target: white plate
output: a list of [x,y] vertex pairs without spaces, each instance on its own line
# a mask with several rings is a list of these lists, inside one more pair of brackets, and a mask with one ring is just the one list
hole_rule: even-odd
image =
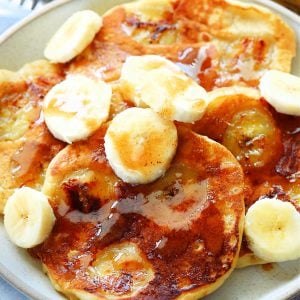
[[[16,26],[0,38],[0,68],[16,70],[25,63],[42,57],[44,47],[49,38],[62,22],[75,11],[85,9],[93,9],[101,14],[109,8],[117,4],[126,2],[126,0],[61,0],[49,5]],[[221,288],[206,299],[235,300],[266,299],[286,299],[300,290],[300,260],[277,264],[269,271],[265,271],[259,266],[236,271]],[[4,231],[1,218],[0,219],[0,243],[1,247],[0,264],[0,274],[7,280],[24,293],[34,299],[45,300],[54,300],[65,299],[55,292],[48,279],[42,272],[39,263],[28,255],[26,251],[17,248],[9,242]],[[253,2],[259,3],[280,14],[295,30],[298,42],[297,59],[294,60],[293,73],[300,76],[300,17],[268,0],[254,0]]]

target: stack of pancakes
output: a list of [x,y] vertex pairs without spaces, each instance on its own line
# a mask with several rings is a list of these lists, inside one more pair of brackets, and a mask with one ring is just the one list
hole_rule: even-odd
[[[295,38],[293,32],[281,18],[264,8],[230,0],[143,0],[115,7],[105,14],[103,27],[86,50],[67,64],[54,64],[44,61],[31,63],[15,73],[6,71],[0,72],[0,159],[1,165],[0,210],[15,189],[25,185],[46,192],[57,218],[55,226],[47,241],[29,252],[40,259],[55,288],[71,299],[195,299],[205,296],[219,287],[236,267],[264,263],[249,250],[243,231],[245,211],[257,200],[265,196],[274,196],[294,204],[300,213],[300,204],[295,200],[299,190],[299,180],[292,175],[300,171],[299,150],[300,132],[300,118],[279,114],[256,94],[259,80],[266,70],[273,69],[289,72],[295,52]],[[48,90],[71,74],[83,74],[94,79],[101,79],[112,84],[113,94],[110,119],[134,104],[119,91],[119,79],[122,66],[128,56],[146,54],[161,55],[176,63],[184,72],[209,92],[211,101],[202,119],[192,124],[176,123],[179,138],[177,153],[165,175],[153,183],[134,186],[124,182],[115,175],[106,158],[104,148],[105,124],[88,139],[68,145],[54,138],[48,130],[41,113],[41,105]],[[228,126],[234,126],[234,116],[245,111],[258,111],[271,128],[267,139],[257,146],[263,153],[259,161],[245,156],[239,158],[237,152],[250,149],[236,149],[228,135]],[[229,133],[235,135],[242,134],[239,130]]]

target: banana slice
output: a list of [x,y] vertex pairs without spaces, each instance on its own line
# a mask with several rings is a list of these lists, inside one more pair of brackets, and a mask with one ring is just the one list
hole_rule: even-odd
[[170,121],[162,118],[150,109],[134,108],[130,108],[117,115],[112,121],[105,135],[105,149],[106,155],[110,164],[117,176],[127,183],[136,184],[143,184],[151,182],[163,175],[168,168],[175,154],[177,146],[177,130],[174,124]]
[[122,94],[126,100],[131,100],[136,106],[143,107],[148,107],[143,101],[143,96],[141,93],[141,87],[143,84],[146,75],[152,70],[163,68],[169,69],[174,72],[180,72],[180,68],[168,60],[163,57],[156,55],[146,55],[142,56],[132,56],[128,57],[123,65],[120,78]]
[[103,24],[102,17],[96,13],[92,11],[88,10],[83,10],[85,11],[80,11],[72,15],[59,29],[50,40],[46,47],[44,51],[44,56],[51,61],[55,63],[64,63],[69,61],[75,57],[79,54],[91,43],[94,38],[96,34],[101,28]]
[[75,76],[71,76],[62,82],[56,85],[49,91],[44,100],[43,109],[46,124],[51,132],[57,139],[70,143],[86,138],[96,131],[107,119],[109,115],[111,97],[112,97],[112,87],[103,81],[95,81],[82,75],[77,75]]
[[121,83],[121,90],[124,98],[133,101],[138,107],[149,107],[167,119],[190,123],[200,119],[204,113],[208,102],[208,96],[205,90],[190,78],[183,73],[175,64],[168,60],[159,56],[151,55],[146,55],[142,56],[134,56],[127,58],[123,66],[120,79]]
[[262,95],[266,100],[268,102],[274,107],[276,111],[281,113],[291,115],[300,116],[300,77],[295,76],[291,74],[275,70],[269,70],[261,78],[259,87]]
[[256,202],[250,207],[246,215],[245,224],[245,232],[249,247],[257,257],[267,262],[279,262],[296,259],[300,257],[300,214],[292,204],[288,202],[284,202],[274,198],[272,199],[263,199]]
[[8,200],[4,209],[4,225],[9,237],[13,243],[22,248],[31,248],[43,242],[48,237],[51,232],[55,222],[55,216],[46,196],[40,192],[28,187],[23,187],[16,190],[12,196]]
[[[245,170],[253,169],[262,167],[273,161],[276,154],[274,150],[280,144],[280,134],[273,119],[271,114],[261,106],[257,105],[237,112],[228,123],[228,126],[224,133],[222,144],[234,155]],[[242,109],[242,104],[240,103],[238,108]]]
[[[112,286],[113,279],[122,278],[122,274],[126,273],[130,275],[131,283],[130,289],[126,296],[132,298],[138,294],[138,292],[148,285],[150,281],[154,279],[154,275],[153,268],[150,262],[143,256],[141,251],[136,244],[128,242],[116,243],[105,248],[98,252],[96,260],[93,263],[89,268],[88,272],[90,276],[95,279],[99,277],[106,283],[108,287]],[[111,292],[109,287],[105,293],[106,299],[116,299],[115,294]]]

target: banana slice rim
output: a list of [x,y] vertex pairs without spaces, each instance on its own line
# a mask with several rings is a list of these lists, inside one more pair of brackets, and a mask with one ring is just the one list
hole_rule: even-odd
[[259,87],[262,96],[277,112],[289,115],[300,116],[300,103],[298,100],[300,97],[300,77],[295,75],[277,70],[267,70],[260,80]]
[[[275,197],[273,198],[266,198],[256,201],[248,210],[245,216],[245,225],[244,230],[248,244],[249,249],[252,250],[255,256],[267,262],[281,262],[296,259],[300,257],[300,239],[296,240],[291,237],[283,237],[282,233],[279,237],[279,232],[282,231],[282,225],[277,224],[278,228],[274,228],[274,223],[265,218],[266,214],[266,206],[271,206],[268,211],[271,212],[271,207],[276,217],[276,222],[280,222],[284,212],[290,213],[289,222],[284,225],[290,230],[293,226],[290,225],[297,225],[296,230],[300,232],[300,214],[292,203],[286,201],[282,201]],[[272,248],[265,239],[265,236],[268,232],[262,232],[262,226],[266,230],[270,230],[275,240]],[[261,217],[258,221],[261,222],[257,225],[261,226],[257,229],[253,228],[256,224],[253,219],[258,212],[263,209]],[[294,241],[292,245],[287,246],[283,243],[292,239]],[[259,236],[260,232],[264,234],[264,238]],[[283,248],[277,248],[281,246]]]
[[112,95],[112,86],[103,81],[92,79],[83,75],[71,75],[64,80],[53,87],[45,96],[43,104],[43,114],[47,127],[54,137],[69,144],[87,138],[91,135],[109,118],[110,106]]
[[[95,12],[91,10],[83,10],[74,13],[62,24],[50,39],[47,44],[44,50],[44,56],[53,63],[64,63],[68,62],[84,51],[84,50],[93,40],[96,34],[99,32],[103,25],[102,17]],[[58,46],[59,42],[63,42],[63,46]],[[82,23],[86,23],[84,27]],[[75,25],[75,29],[71,30]]]
[[[143,55],[139,56],[131,56],[127,58],[122,68],[120,80],[121,84],[120,87],[124,97],[131,101],[139,107],[149,107],[167,119],[174,121],[192,123],[200,119],[203,115],[206,109],[208,102],[208,96],[206,90],[183,72],[178,66],[171,61],[158,55]],[[143,78],[142,82],[139,78]]]
[[[117,176],[125,182],[132,184],[144,184],[152,182],[163,175],[168,168],[176,152],[178,140],[177,129],[173,122],[163,118],[158,114],[149,108],[142,108],[132,107],[118,114],[110,123],[104,138],[104,144],[106,156],[110,165]],[[126,125],[131,117],[132,119],[130,125],[134,125],[139,126],[136,134]],[[156,130],[155,135],[151,137],[148,133],[151,129]],[[162,146],[168,147],[167,151],[159,152]],[[132,152],[133,147],[134,142],[137,150]],[[168,132],[167,138],[164,138],[163,134]],[[163,132],[158,132],[157,129],[163,130]],[[144,119],[140,119],[141,113]],[[149,148],[153,150],[151,155]],[[148,128],[143,128],[143,124]],[[138,114],[139,118],[135,118]],[[152,122],[152,126],[148,126]]]
[[[8,198],[4,208],[4,227],[10,240],[16,245],[21,248],[25,248],[26,249],[34,247],[42,243],[47,239],[51,232],[56,220],[54,212],[47,198],[43,193],[24,185],[23,187],[16,189],[14,193]],[[20,234],[19,231],[15,236],[13,225],[18,227],[22,226],[30,226],[33,228],[24,228],[25,232]],[[25,200],[23,212],[20,208],[23,200],[24,202]],[[12,219],[20,217],[20,219],[17,224],[13,224],[17,221]],[[29,231],[31,232],[29,240],[26,241]],[[34,219],[32,214],[37,214]],[[24,224],[24,222],[30,222],[30,224]],[[18,208],[18,212],[16,209],[16,204]],[[30,200],[27,198],[30,197]]]

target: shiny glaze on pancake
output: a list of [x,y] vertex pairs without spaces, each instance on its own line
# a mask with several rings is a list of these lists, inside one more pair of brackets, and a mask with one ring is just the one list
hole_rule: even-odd
[[[238,82],[250,86],[256,86],[260,77],[266,69],[274,68],[286,71],[290,70],[291,60],[295,53],[294,37],[292,32],[281,20],[270,13],[253,8],[246,8],[230,4],[222,0],[180,0],[167,2],[166,7],[160,18],[153,16],[143,17],[139,11],[138,5],[125,5],[117,7],[104,16],[104,26],[90,46],[69,65],[68,72],[73,73],[83,73],[110,81],[119,79],[122,64],[129,55],[155,54],[164,56],[176,63],[191,77],[202,85],[208,91],[215,87],[230,86]],[[263,26],[261,31],[250,32],[256,26]],[[242,32],[236,31],[235,26],[240,26]],[[237,14],[241,19],[234,18]],[[273,53],[276,47],[276,55]],[[249,24],[253,23],[253,27]]]
[[[207,136],[221,143],[224,143],[224,134],[226,130],[231,124],[234,115],[246,110],[258,108],[266,112],[272,118],[276,132],[273,137],[272,144],[268,143],[264,149],[264,154],[268,161],[266,165],[259,167],[250,167],[244,162],[242,165],[245,176],[245,201],[246,211],[253,203],[259,199],[276,197],[281,200],[291,202],[300,213],[300,203],[299,199],[300,187],[300,117],[289,116],[278,113],[262,98],[259,100],[255,100],[243,95],[236,95],[217,99],[210,104],[206,113],[203,118],[191,127],[194,131]],[[247,246],[247,242],[244,236],[241,249],[240,256],[251,253]],[[251,263],[257,263],[256,260]]]
[[36,77],[28,80],[22,79],[16,82],[5,82],[0,84],[1,95],[0,100],[0,115],[3,121],[0,126],[0,146],[1,150],[0,159],[2,170],[0,176],[1,183],[0,204],[0,212],[8,196],[12,193],[14,189],[25,185],[40,189],[43,183],[43,174],[49,162],[64,146],[64,144],[56,140],[49,132],[40,114],[42,101],[46,93],[53,85],[61,80],[60,70],[56,75],[50,74]]
[[[80,289],[98,296],[108,293],[117,296],[140,298],[144,297],[170,299],[214,283],[232,270],[239,247],[244,209],[243,198],[243,177],[240,167],[230,153],[222,146],[179,126],[179,147],[175,158],[166,175],[151,184],[132,186],[121,181],[116,177],[107,162],[103,145],[104,127],[86,141],[71,145],[64,149],[50,165],[43,191],[49,196],[56,211],[57,221],[50,238],[42,245],[32,250],[33,254],[41,259],[51,277],[63,292],[68,292],[73,289]],[[112,275],[112,280],[119,283],[110,285],[100,276],[96,281],[89,274],[89,269],[98,255],[107,251],[107,247],[125,242],[134,243],[153,270],[154,278],[136,295],[131,295],[131,281],[132,273],[142,267],[134,263],[123,267],[123,275],[117,278]],[[69,251],[76,251],[76,257],[70,258]],[[86,170],[85,174],[92,172],[87,178],[81,170]],[[85,264],[80,260],[86,257]]]

